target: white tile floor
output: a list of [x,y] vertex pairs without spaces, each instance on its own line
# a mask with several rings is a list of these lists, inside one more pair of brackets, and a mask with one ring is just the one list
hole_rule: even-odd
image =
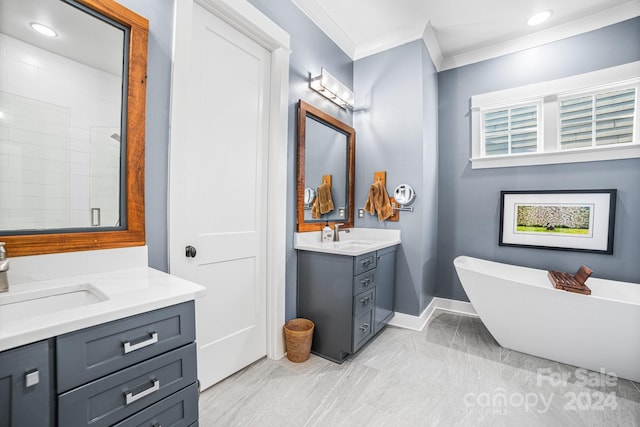
[[[610,378],[608,385],[597,373],[501,348],[495,341],[478,318],[437,311],[421,333],[388,326],[377,338],[349,360],[340,365],[312,355],[307,362],[296,364],[284,359],[277,361],[263,359],[203,392],[200,397],[200,426],[276,426],[280,427],[293,426],[489,426],[493,427],[564,426],[640,426],[640,384],[623,379]],[[564,375],[566,381],[554,380]]]

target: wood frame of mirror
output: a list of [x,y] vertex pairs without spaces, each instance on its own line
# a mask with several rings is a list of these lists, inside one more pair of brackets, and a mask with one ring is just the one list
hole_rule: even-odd
[[298,107],[297,138],[297,232],[314,231],[320,231],[325,225],[327,221],[305,222],[304,213],[305,171],[305,152],[306,130],[306,120],[307,116],[312,116],[317,120],[344,133],[348,138],[349,151],[348,166],[348,171],[347,175],[349,192],[348,197],[348,218],[341,220],[328,220],[329,224],[344,223],[343,228],[350,228],[354,226],[354,190],[355,168],[355,130],[351,127],[332,116],[313,106],[299,99]]
[[123,230],[111,231],[79,232],[0,236],[0,241],[5,241],[7,253],[9,257],[125,247],[140,246],[145,245],[145,211],[144,207],[145,151],[146,81],[148,34],[149,23],[147,19],[131,11],[113,0],[75,0],[96,12],[122,24],[130,29],[127,106],[126,177],[126,201],[127,227]]

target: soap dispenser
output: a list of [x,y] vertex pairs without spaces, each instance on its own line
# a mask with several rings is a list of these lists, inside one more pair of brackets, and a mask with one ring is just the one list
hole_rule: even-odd
[[332,242],[333,240],[333,236],[334,232],[329,225],[328,221],[327,221],[325,226],[322,231],[322,242],[325,243]]

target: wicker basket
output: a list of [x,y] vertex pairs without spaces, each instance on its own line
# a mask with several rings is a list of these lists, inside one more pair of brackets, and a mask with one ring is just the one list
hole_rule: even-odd
[[290,361],[298,363],[309,360],[314,328],[314,323],[308,319],[300,318],[296,318],[290,320],[285,323],[284,328],[287,356]]

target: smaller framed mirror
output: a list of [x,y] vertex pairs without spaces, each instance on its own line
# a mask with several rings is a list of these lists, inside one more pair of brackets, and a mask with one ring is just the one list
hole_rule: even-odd
[[326,223],[343,223],[345,227],[353,227],[354,221],[355,135],[355,129],[300,99],[298,109],[298,154],[297,177],[297,232],[322,230]]

